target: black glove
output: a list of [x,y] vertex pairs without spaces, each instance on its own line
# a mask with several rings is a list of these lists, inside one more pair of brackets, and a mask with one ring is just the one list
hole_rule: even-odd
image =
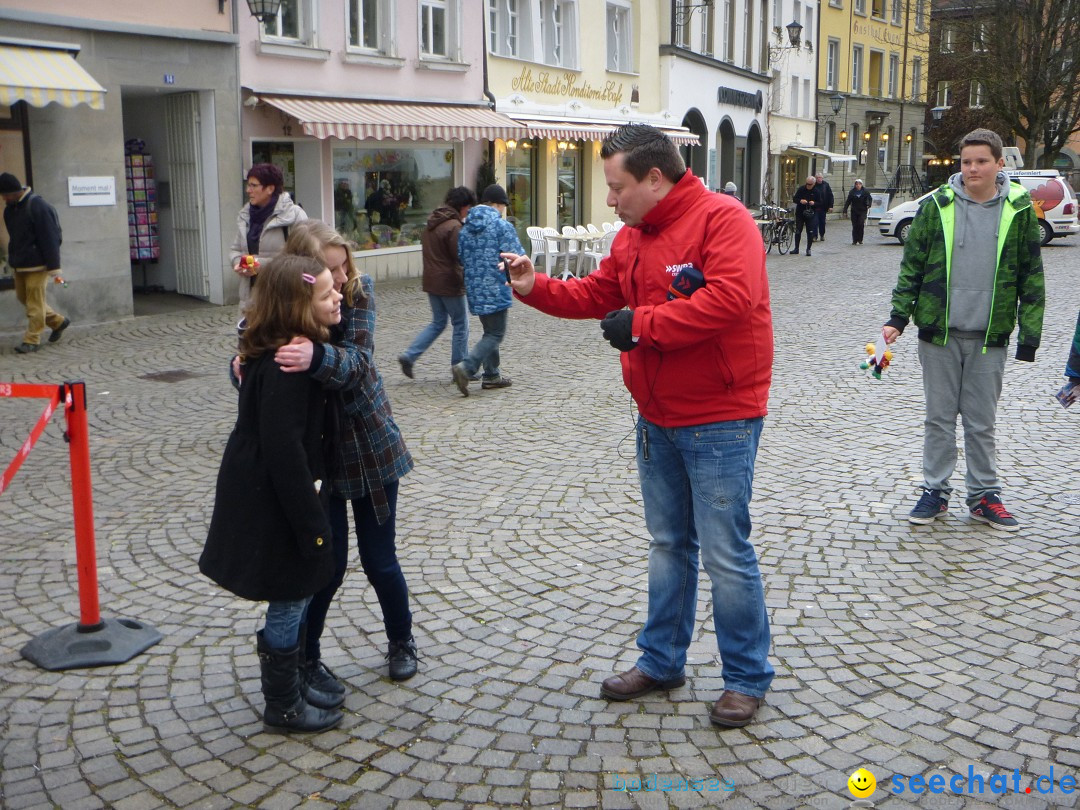
[[623,309],[609,312],[601,322],[603,336],[612,346],[620,351],[630,351],[637,345],[632,338],[633,311]]

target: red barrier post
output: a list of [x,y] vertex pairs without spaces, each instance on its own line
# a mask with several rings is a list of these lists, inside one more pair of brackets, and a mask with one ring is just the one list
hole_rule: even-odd
[[84,382],[64,383],[67,391],[65,406],[72,482],[74,522],[80,606],[79,632],[92,632],[100,629],[102,624],[99,605],[93,513],[90,456],[89,451],[86,387]]

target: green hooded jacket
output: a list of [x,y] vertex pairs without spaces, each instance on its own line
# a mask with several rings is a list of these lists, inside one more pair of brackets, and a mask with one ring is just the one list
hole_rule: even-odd
[[[983,347],[1006,347],[1018,319],[1019,331],[1016,359],[1032,361],[1040,344],[1045,296],[1038,219],[1027,190],[1012,182],[1002,208],[990,318]],[[955,216],[955,193],[946,183],[922,203],[912,223],[905,246],[898,282],[893,292],[891,316],[887,324],[902,332],[911,319],[916,323],[919,339],[939,345],[946,345],[948,332],[953,235]]]

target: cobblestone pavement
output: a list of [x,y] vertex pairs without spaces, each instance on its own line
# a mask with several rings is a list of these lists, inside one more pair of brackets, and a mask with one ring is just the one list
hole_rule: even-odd
[[[0,353],[0,380],[52,382],[80,378],[88,382],[102,613],[150,623],[165,639],[123,666],[59,673],[42,671],[18,656],[28,639],[79,617],[70,494],[61,418],[54,420],[0,504],[0,803],[4,808],[447,807],[847,807],[847,775],[862,765],[877,775],[876,806],[1041,808],[1078,805],[1062,776],[1080,777],[1078,673],[1080,585],[1077,442],[1080,416],[1053,403],[1080,299],[1080,241],[1046,249],[1049,308],[1037,363],[1009,362],[998,424],[1005,502],[1024,522],[1020,533],[1004,536],[968,519],[961,505],[932,527],[911,527],[905,519],[920,480],[921,386],[913,333],[900,340],[894,365],[878,383],[856,369],[884,319],[901,252],[894,242],[851,247],[838,223],[811,256],[769,256],[778,349],[771,406],[759,455],[753,512],[774,635],[775,685],[755,723],[741,731],[712,728],[706,712],[723,687],[704,589],[684,688],[621,705],[598,699],[599,681],[632,663],[645,605],[646,540],[633,458],[632,406],[597,323],[557,321],[515,304],[503,358],[514,387],[461,398],[450,382],[448,335],[417,363],[415,381],[403,378],[393,358],[426,321],[427,305],[415,282],[379,285],[378,359],[396,414],[418,465],[400,489],[399,544],[414,604],[421,673],[403,686],[388,681],[378,604],[355,563],[329,620],[324,655],[349,687],[344,724],[328,734],[285,737],[263,733],[254,635],[263,607],[231,598],[198,574],[196,563],[210,514],[214,476],[236,405],[224,373],[233,340],[234,311],[213,307],[72,331],[34,356]],[[893,795],[893,776],[934,775],[1007,775],[1006,795],[983,792]],[[40,401],[6,400],[0,439],[0,462],[7,464],[42,408]],[[1053,793],[1022,791],[1053,772]],[[707,780],[664,792],[662,779]],[[643,778],[657,790],[615,790]]]

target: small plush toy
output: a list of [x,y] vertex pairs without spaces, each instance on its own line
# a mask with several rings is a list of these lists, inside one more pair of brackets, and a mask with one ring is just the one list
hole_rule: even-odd
[[252,275],[256,275],[260,266],[257,258],[253,255],[248,254],[240,257],[239,266],[243,269],[251,271]]
[[[892,351],[884,347],[880,353],[872,342],[865,345],[865,351],[868,357],[860,365],[860,369],[865,370],[871,370],[872,376],[876,379],[880,380],[883,372],[888,368],[893,357]],[[882,340],[882,347],[886,346],[883,335]]]

